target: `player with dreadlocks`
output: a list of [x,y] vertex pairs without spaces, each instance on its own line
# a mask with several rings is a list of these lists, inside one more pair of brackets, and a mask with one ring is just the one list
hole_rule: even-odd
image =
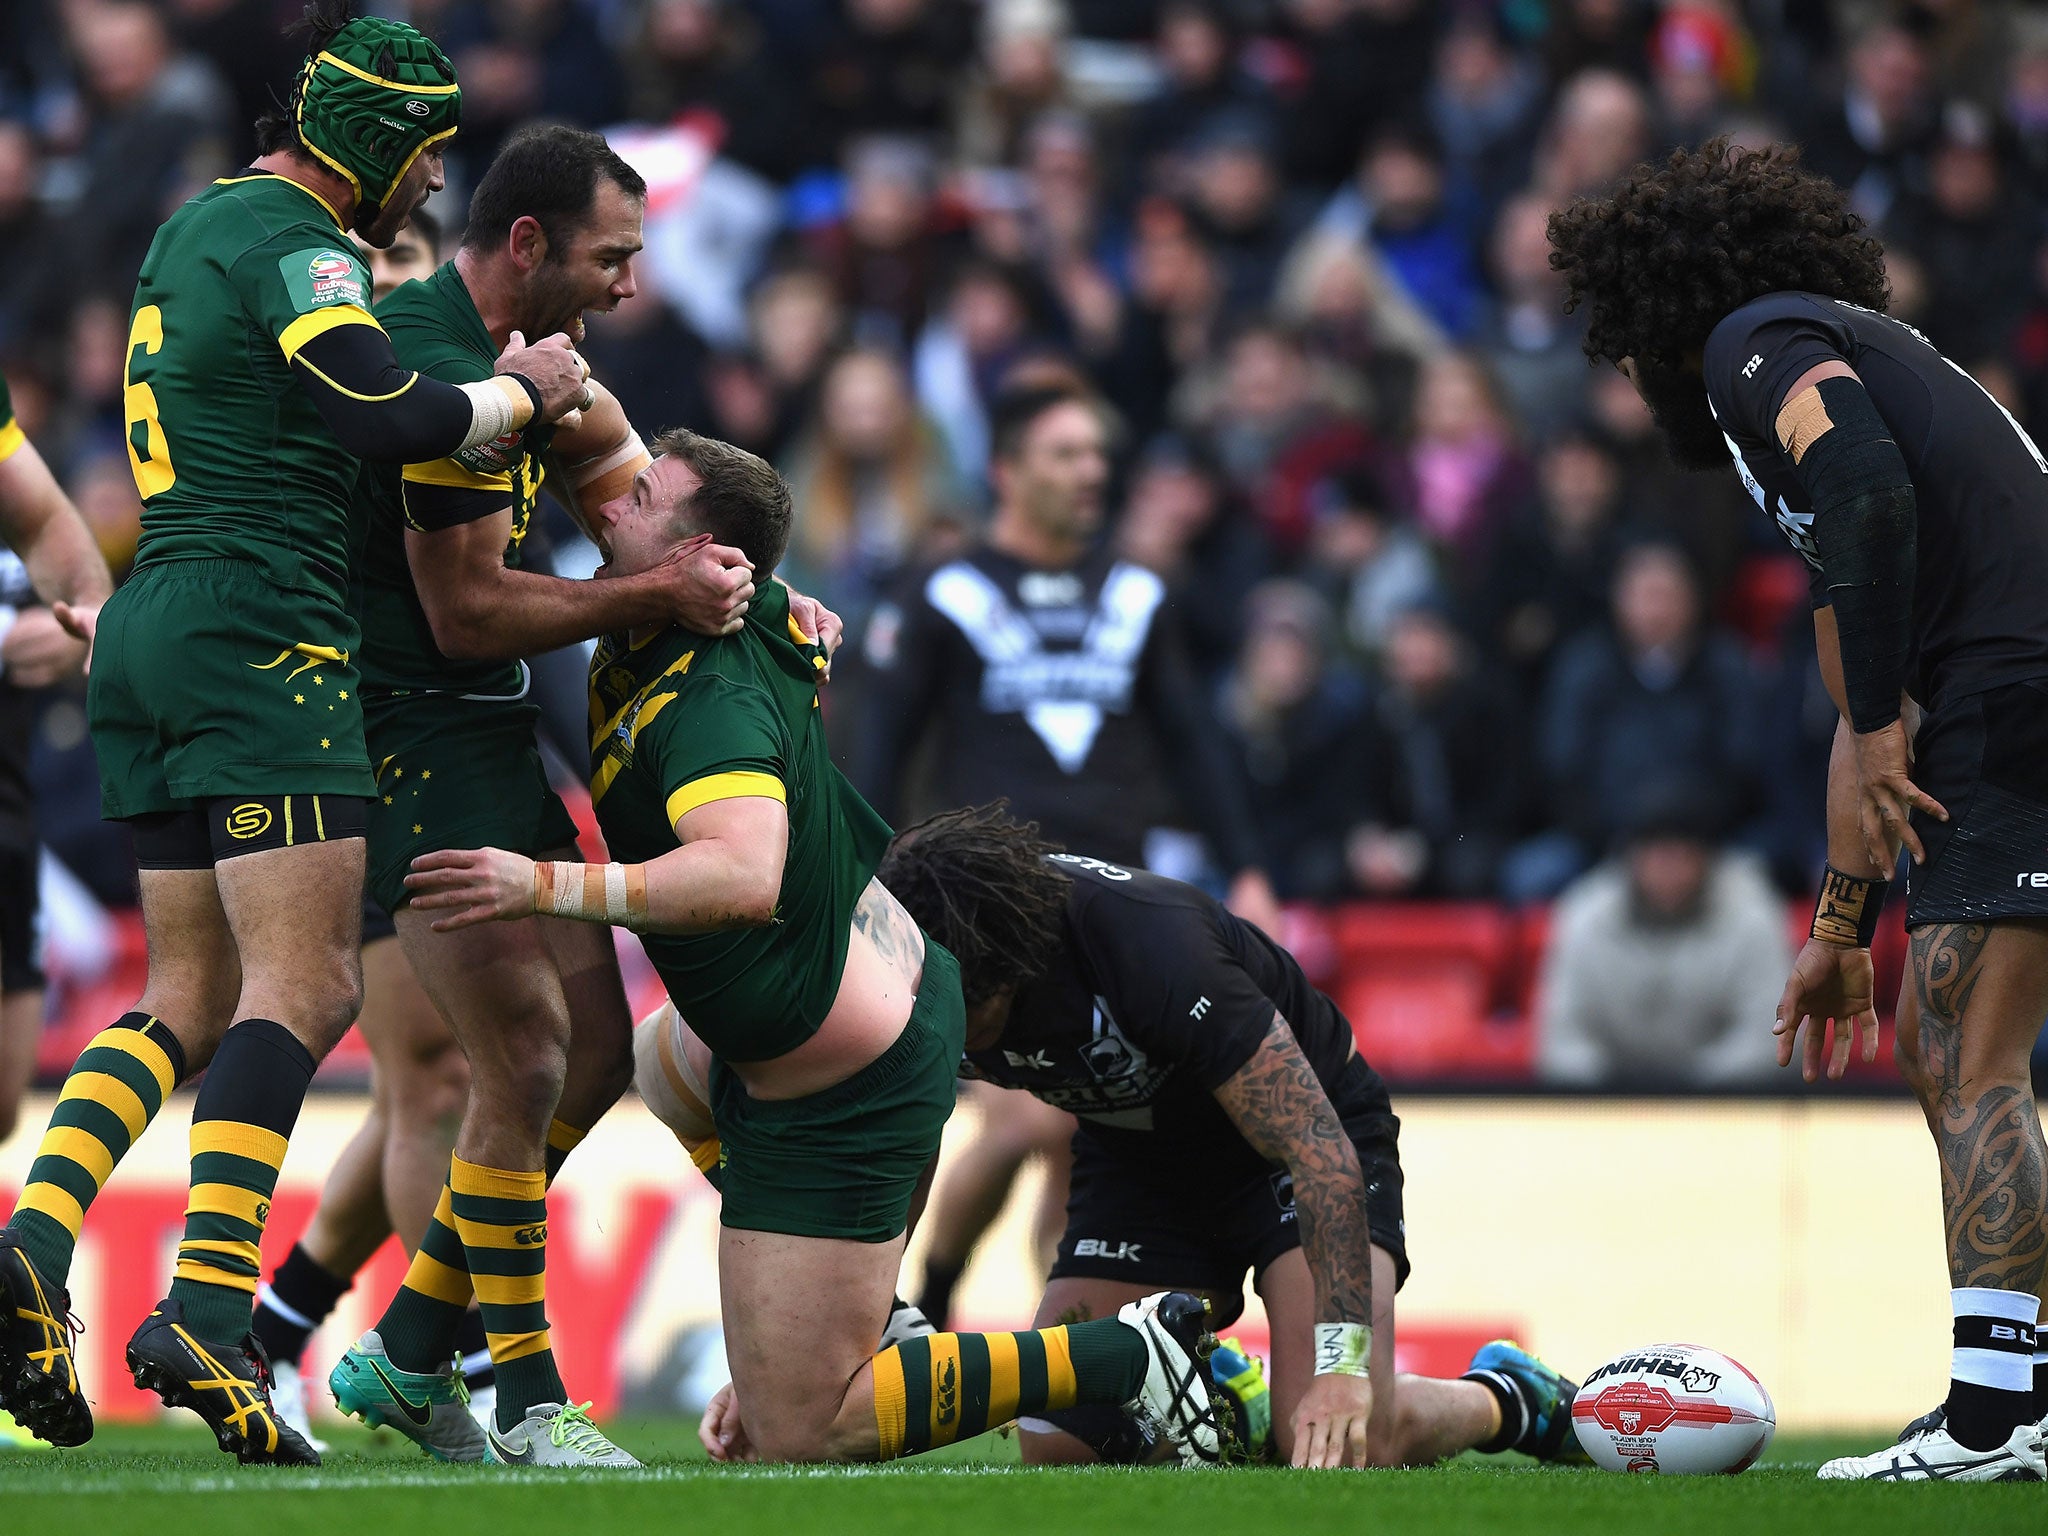
[[0,1246],[0,1406],[52,1444],[77,1445],[93,1432],[75,1363],[66,1279],[88,1206],[180,1080],[206,1067],[190,1127],[191,1192],[171,1290],[127,1343],[126,1360],[137,1384],[205,1418],[221,1446],[247,1461],[317,1464],[317,1453],[275,1413],[264,1352],[249,1331],[260,1244],[287,1144],[317,1062],[350,1026],[361,997],[359,927],[369,770],[348,594],[350,503],[361,456],[409,464],[445,458],[531,423],[576,423],[588,373],[563,336],[529,347],[515,336],[486,379],[448,384],[405,369],[369,308],[371,284],[346,234],[386,247],[441,178],[440,150],[457,129],[461,93],[446,55],[416,30],[323,0],[307,12],[312,45],[287,105],[258,124],[259,160],[196,194],[159,229],[139,275],[126,357],[127,443],[144,511],[133,576],[99,611],[88,706],[106,816],[132,827],[150,964],[142,998],[87,1046],[68,1078]]
[[[1270,1397],[1220,1378],[1242,1445],[1303,1466],[1415,1465],[1473,1448],[1561,1459],[1578,1454],[1568,1423],[1575,1386],[1509,1343],[1489,1344],[1460,1381],[1394,1374],[1394,1294],[1407,1275],[1396,1120],[1383,1082],[1357,1053],[1349,1023],[1279,946],[1193,886],[1058,850],[997,805],[941,814],[895,838],[878,876],[927,933],[958,956],[968,1017],[963,1073],[1030,1092],[1079,1116],[1068,1221],[1036,1323],[1103,1316],[1160,1287],[1204,1294],[1220,1327],[1240,1315],[1247,1272],[1265,1303],[1273,1334]],[[1035,1462],[1149,1460],[1157,1448],[1122,1414],[1075,1407],[1022,1420],[1024,1457]],[[669,1119],[672,1075],[648,1071],[643,1050],[643,1096]],[[693,1140],[704,1130],[671,1121]]]
[[1841,1075],[1860,1030],[1866,1061],[1877,1048],[1870,942],[1902,847],[1912,855],[1908,886],[1911,980],[1898,1003],[1896,1061],[1928,1117],[1941,1170],[1955,1347],[1947,1401],[1882,1452],[1827,1462],[1822,1478],[2042,1480],[2048,1365],[2034,1338],[2048,1249],[2048,1161],[2027,1064],[2048,1000],[2048,581],[2048,459],[2000,403],[1912,327],[1887,317],[1882,252],[1833,184],[1804,171],[1791,150],[1739,151],[1718,140],[1638,170],[1610,196],[1578,201],[1551,218],[1553,260],[1588,319],[1586,353],[1613,362],[1636,383],[1680,464],[1705,469],[1727,458],[1810,567],[1821,671],[1840,714],[1827,783],[1828,863],[1811,932],[1778,1006],[1779,1060],[1801,1053],[1806,1078]]

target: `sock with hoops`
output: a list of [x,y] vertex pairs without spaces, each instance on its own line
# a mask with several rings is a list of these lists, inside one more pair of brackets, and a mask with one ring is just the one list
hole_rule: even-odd
[[170,1030],[151,1015],[132,1011],[91,1039],[68,1074],[7,1229],[34,1265],[44,1285],[63,1290],[88,1207],[187,1070],[184,1050]]
[[1121,1404],[1136,1396],[1144,1382],[1149,1358],[1141,1334],[1112,1318],[1025,1332],[985,1334],[938,1333],[907,1340],[878,1353],[871,1361],[880,1459],[888,1460],[969,1439],[1024,1414],[1034,1415],[1087,1403]]
[[1499,1406],[1501,1421],[1500,1429],[1492,1438],[1473,1448],[1483,1454],[1498,1454],[1514,1448],[1529,1431],[1531,1416],[1520,1390],[1514,1381],[1503,1373],[1487,1369],[1466,1372],[1460,1379],[1477,1383],[1486,1389],[1496,1400]]
[[191,1183],[184,1234],[170,1291],[193,1334],[212,1345],[238,1345],[250,1331],[254,1295],[260,1274],[260,1245],[287,1145],[317,1063],[304,1045],[280,1022],[252,1017],[229,1027],[209,1066],[196,1101],[190,1133]]
[[1975,1451],[1990,1451],[2004,1444],[2018,1425],[2035,1421],[2033,1389],[2039,1298],[2029,1292],[1967,1287],[1952,1290],[1953,1343],[1951,1383],[1946,1405],[1948,1431],[1958,1444]]
[[273,1362],[297,1364],[312,1333],[323,1323],[352,1284],[354,1277],[335,1274],[312,1257],[302,1243],[296,1243],[268,1282],[260,1284],[251,1328]]

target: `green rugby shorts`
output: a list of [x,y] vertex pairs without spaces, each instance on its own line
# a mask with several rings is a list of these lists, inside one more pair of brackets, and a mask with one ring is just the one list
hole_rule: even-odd
[[364,739],[363,708],[352,658],[358,643],[357,624],[333,599],[278,586],[250,561],[225,559],[169,561],[142,567],[107,601],[99,617],[88,689],[89,719],[100,772],[103,816],[112,820],[181,809],[215,797],[291,794],[370,795],[373,785]]
[[935,1154],[956,1098],[956,1075],[964,1043],[965,1017],[957,962],[947,950],[928,938],[922,979],[909,1021],[898,1039],[877,1060],[843,1083],[803,1099],[754,1100],[724,1064],[714,1060],[710,1083],[713,1114],[721,1140],[722,1220],[724,1227],[874,1243],[887,1242],[904,1232],[915,1188]]

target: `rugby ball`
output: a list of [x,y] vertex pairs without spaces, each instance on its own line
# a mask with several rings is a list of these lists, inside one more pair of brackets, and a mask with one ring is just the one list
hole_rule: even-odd
[[1775,1431],[1775,1410],[1766,1389],[1744,1366],[1717,1351],[1685,1344],[1660,1344],[1629,1352],[1591,1372],[1578,1392],[1572,1418],[1581,1445],[1596,1464],[1610,1471],[1685,1475],[1738,1473],[1759,1459]]

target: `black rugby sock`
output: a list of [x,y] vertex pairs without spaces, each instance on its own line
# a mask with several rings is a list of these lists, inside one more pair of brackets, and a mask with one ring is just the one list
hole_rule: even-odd
[[336,1274],[323,1266],[300,1243],[295,1245],[269,1281],[259,1286],[251,1329],[274,1362],[297,1364],[311,1336],[351,1286],[353,1277]]

